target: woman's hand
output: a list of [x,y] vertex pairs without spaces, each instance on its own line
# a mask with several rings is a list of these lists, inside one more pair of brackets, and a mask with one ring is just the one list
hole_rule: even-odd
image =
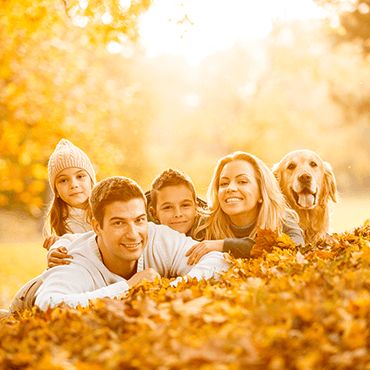
[[49,268],[65,264],[70,264],[70,261],[66,259],[69,258],[73,258],[72,256],[68,255],[68,250],[64,247],[60,247],[56,249],[55,249],[50,252],[49,253],[47,257],[48,266]]
[[59,236],[53,235],[49,237],[48,237],[44,240],[43,247],[48,250],[49,250],[52,245],[59,239]]
[[191,265],[198,263],[201,257],[207,253],[211,252],[212,251],[218,251],[222,252],[223,250],[224,240],[206,240],[201,242],[194,245],[187,251],[186,256],[188,256],[188,264]]

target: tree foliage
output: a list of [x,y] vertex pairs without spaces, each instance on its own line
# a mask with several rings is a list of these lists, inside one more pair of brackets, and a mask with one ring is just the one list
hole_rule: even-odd
[[368,223],[351,233],[336,234],[316,245],[309,245],[303,250],[298,251],[287,236],[278,237],[270,232],[261,232],[254,249],[255,259],[231,259],[231,268],[218,280],[182,283],[176,288],[170,287],[167,278],[160,282],[144,283],[131,289],[121,300],[102,299],[94,301],[89,308],[74,309],[62,307],[42,312],[35,309],[3,320],[0,326],[0,366],[4,368],[83,369],[136,369],[147,368],[176,369],[180,368],[213,369],[365,369],[370,360],[369,345],[370,285],[370,226]]
[[339,24],[334,23],[333,32],[336,42],[356,42],[360,47],[366,56],[370,53],[370,0],[356,0],[352,1],[346,0],[314,0],[320,5],[327,8],[339,18]]
[[38,216],[47,198],[46,166],[48,157],[61,137],[67,137],[86,151],[97,168],[98,178],[118,174],[132,177],[145,187],[165,167],[178,167],[191,175],[200,193],[204,194],[217,159],[234,150],[249,151],[259,156],[270,165],[278,161],[289,150],[305,147],[315,150],[332,164],[341,190],[367,189],[370,180],[368,168],[370,93],[368,83],[370,68],[355,43],[333,48],[327,40],[322,21],[276,23],[269,37],[264,41],[240,43],[231,48],[210,55],[198,65],[189,66],[183,58],[165,55],[155,58],[147,57],[143,50],[133,44],[138,34],[137,17],[149,7],[149,1],[59,1],[17,2],[13,0],[2,3],[0,14],[0,175],[3,180],[0,184],[0,206],[7,207],[23,206]]
[[[235,150],[243,150],[256,154],[270,165],[279,161],[288,151],[300,148],[309,148],[316,151],[332,164],[341,191],[367,188],[370,183],[368,162],[370,139],[369,111],[366,104],[369,100],[370,91],[366,82],[370,72],[369,65],[353,47],[333,48],[325,36],[325,30],[321,20],[306,22],[276,23],[267,41],[248,45],[237,45],[226,51],[221,51],[209,56],[201,63],[191,69],[177,59],[163,56],[150,64],[156,108],[154,118],[153,140],[148,145],[148,149],[158,172],[166,166],[179,166],[192,176],[200,192],[205,192],[218,158]],[[172,81],[168,85],[162,81]]]
[[[128,2],[127,8],[120,7],[118,1],[52,1],[2,1],[0,14],[0,175],[3,180],[0,185],[0,206],[23,206],[38,214],[44,202],[47,173],[46,165],[48,158],[60,137],[67,137],[85,150],[100,171],[100,176],[115,171],[122,171],[129,153],[140,153],[143,138],[140,134],[144,127],[140,126],[140,112],[148,112],[146,98],[132,78],[134,64],[119,53],[115,59],[121,62],[112,64],[112,54],[108,52],[111,45],[129,48],[133,39],[137,37],[137,16],[150,6],[148,0]],[[132,175],[130,167],[126,173]],[[127,131],[132,133],[128,138]]]

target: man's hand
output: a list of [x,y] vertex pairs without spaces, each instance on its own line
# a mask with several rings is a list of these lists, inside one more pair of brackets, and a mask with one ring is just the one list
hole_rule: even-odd
[[158,272],[151,268],[148,268],[144,270],[139,272],[138,272],[131,277],[128,281],[128,284],[130,288],[144,281],[152,282],[153,281],[157,278],[161,279],[160,278],[160,276]]
[[186,256],[188,256],[188,264],[191,265],[198,263],[201,257],[208,253],[212,251],[218,251],[222,252],[223,250],[224,241],[222,240],[206,240],[201,242],[194,245],[187,251]]
[[48,265],[49,268],[65,264],[70,264],[70,261],[66,259],[69,258],[73,258],[72,256],[68,255],[68,250],[64,247],[60,247],[56,249],[55,249],[48,253],[47,259]]

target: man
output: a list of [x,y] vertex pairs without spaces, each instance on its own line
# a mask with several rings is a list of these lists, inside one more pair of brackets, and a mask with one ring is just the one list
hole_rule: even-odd
[[90,200],[93,217],[92,224],[94,231],[81,234],[67,234],[58,240],[53,247],[66,246],[73,257],[70,264],[58,266],[48,270],[32,281],[26,284],[18,293],[11,307],[12,312],[35,305],[44,310],[62,303],[74,307],[78,305],[87,306],[91,299],[106,297],[117,297],[145,279],[151,281],[160,276],[177,277],[173,284],[184,278],[210,278],[218,272],[225,271],[228,267],[221,252],[213,252],[206,255],[194,266],[187,265],[186,253],[196,241],[163,225],[148,223],[146,211],[146,199],[142,190],[133,180],[123,177],[111,177],[100,182],[93,189]]

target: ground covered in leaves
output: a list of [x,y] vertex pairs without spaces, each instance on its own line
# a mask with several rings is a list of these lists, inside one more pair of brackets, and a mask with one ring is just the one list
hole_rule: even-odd
[[254,250],[254,258],[231,260],[232,266],[221,280],[184,283],[175,288],[168,287],[168,282],[143,284],[131,290],[126,298],[121,300],[98,300],[86,309],[57,308],[44,313],[37,310],[24,312],[21,316],[3,319],[0,324],[0,368],[25,369],[190,369],[370,369],[369,333],[370,301],[370,223],[350,233],[336,234],[314,246],[310,245],[298,252],[286,237],[277,238],[271,233],[262,233]]

